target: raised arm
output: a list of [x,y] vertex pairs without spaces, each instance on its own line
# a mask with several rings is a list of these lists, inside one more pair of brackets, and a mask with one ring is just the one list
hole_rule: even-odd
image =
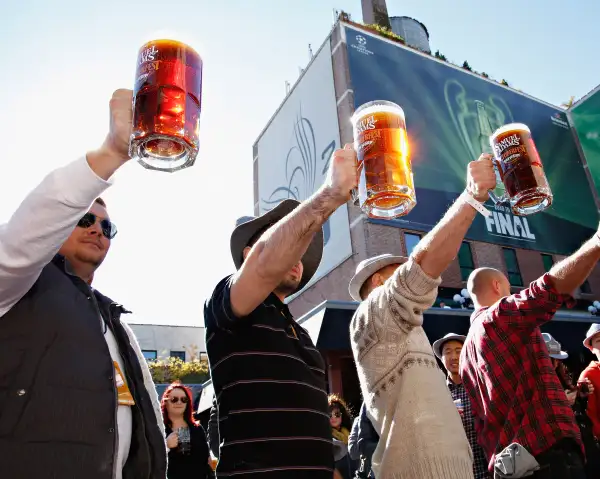
[[570,256],[564,259],[552,267],[548,274],[556,291],[561,294],[572,294],[588,277],[600,258],[600,238],[597,231],[587,242],[582,245],[580,249]]
[[492,162],[491,155],[483,155],[476,161],[470,162],[467,169],[467,188],[449,209],[444,216],[433,229],[419,243],[411,255],[414,262],[419,264],[424,273],[431,278],[438,278],[447,268],[456,256],[466,233],[471,225],[477,213],[474,207],[466,201],[468,194],[480,202],[486,201],[488,197],[488,191],[495,186],[495,175]]
[[28,195],[7,223],[0,226],[0,317],[7,313],[33,285],[44,267],[58,251],[77,223],[93,202],[110,184],[108,180],[117,169],[128,160],[128,144],[131,127],[131,90],[118,90],[114,94],[110,104],[111,116],[110,132],[102,146],[97,150],[90,152],[83,158],[51,173]]
[[337,208],[350,199],[350,190],[357,185],[356,164],[356,154],[350,145],[346,145],[345,149],[334,152],[327,178],[323,186],[312,196],[266,232],[253,247],[240,269],[234,276],[232,280],[230,297],[231,307],[236,317],[243,317],[248,315],[272,292],[294,265],[298,263],[306,251],[314,235]]
[[420,241],[407,262],[403,264],[386,280],[382,289],[372,298],[379,302],[378,308],[393,308],[395,315],[413,325],[421,325],[423,320],[422,312],[431,307],[434,303],[441,274],[456,256],[462,241],[477,212],[475,208],[468,202],[468,195],[474,201],[484,202],[488,195],[488,190],[495,186],[495,175],[490,155],[482,155],[479,160],[470,162],[467,169],[467,188],[450,208],[436,226]]

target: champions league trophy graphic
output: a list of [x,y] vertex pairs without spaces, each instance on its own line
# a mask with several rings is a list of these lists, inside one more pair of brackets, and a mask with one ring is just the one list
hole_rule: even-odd
[[[492,94],[484,101],[468,98],[468,93],[460,82],[454,79],[446,82],[444,89],[445,100],[447,108],[459,138],[469,155],[465,162],[471,158],[476,159],[483,153],[493,154],[489,139],[495,130],[505,124],[514,122],[513,115],[505,101],[501,97]],[[497,186],[490,196],[493,203],[497,203],[498,198],[502,198],[505,190],[496,166],[494,166],[496,172]]]
[[[487,112],[484,103],[478,100],[475,100],[475,104],[477,109],[477,113],[479,132],[480,154],[494,154],[490,142],[490,138],[493,132]],[[505,187],[501,179],[498,169],[494,161],[494,169],[496,176],[496,188],[492,191],[490,191],[490,198],[495,205],[501,203],[500,198],[506,198],[505,193]]]

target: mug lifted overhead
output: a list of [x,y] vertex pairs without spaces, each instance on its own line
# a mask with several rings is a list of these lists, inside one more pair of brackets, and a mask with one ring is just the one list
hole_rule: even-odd
[[411,211],[416,204],[416,196],[409,154],[409,149],[404,112],[400,106],[388,101],[373,101],[358,107],[351,119],[354,136],[354,146],[357,153],[359,182],[357,191],[353,191],[353,199],[370,218],[391,219],[405,215]]
[[552,204],[553,196],[542,166],[541,160],[528,127],[520,123],[511,123],[503,126],[495,131],[490,138],[490,144],[493,150],[494,161],[505,189],[505,194],[501,197],[491,196],[495,203],[509,203],[513,212],[517,215],[525,216],[545,210]]
[[139,51],[133,102],[133,127],[130,143],[130,156],[137,159],[145,168],[170,172],[176,171],[193,165],[199,150],[199,122],[201,106],[202,60],[198,53],[182,42],[164,39],[147,42]]

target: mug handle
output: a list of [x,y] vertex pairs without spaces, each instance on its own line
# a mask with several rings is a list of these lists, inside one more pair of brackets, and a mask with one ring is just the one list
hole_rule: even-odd
[[[500,196],[496,195],[493,190],[489,190],[489,196],[493,203],[496,205],[504,204],[509,202],[509,198],[506,192]],[[497,185],[502,185],[504,186],[500,175],[495,157],[492,157],[492,161],[494,170],[496,175]]]
[[[358,188],[353,188],[351,191],[351,196],[352,202],[354,206],[360,206],[360,200],[358,190]],[[354,140],[353,145],[355,151],[358,151],[356,142]],[[358,168],[358,159],[357,157],[356,165]]]

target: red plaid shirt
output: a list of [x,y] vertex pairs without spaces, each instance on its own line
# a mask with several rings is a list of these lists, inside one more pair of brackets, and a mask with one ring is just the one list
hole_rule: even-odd
[[493,469],[495,454],[513,442],[519,443],[535,456],[547,450],[561,439],[572,438],[578,442],[583,449],[578,428],[571,408],[553,367],[539,327],[550,320],[563,302],[572,307],[573,299],[569,296],[559,294],[554,288],[549,275],[545,275],[517,294],[506,297],[490,307],[478,309],[471,315],[471,326],[462,350],[460,361],[460,374],[471,401],[479,443],[490,460],[489,469]]

